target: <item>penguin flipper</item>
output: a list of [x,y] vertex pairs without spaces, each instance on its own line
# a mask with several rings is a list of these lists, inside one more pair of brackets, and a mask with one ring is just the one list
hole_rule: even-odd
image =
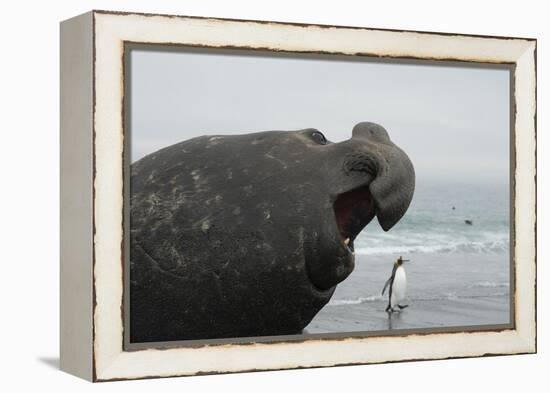
[[390,284],[392,280],[393,276],[389,278],[386,282],[382,290],[381,295],[385,295],[384,294],[386,290]]

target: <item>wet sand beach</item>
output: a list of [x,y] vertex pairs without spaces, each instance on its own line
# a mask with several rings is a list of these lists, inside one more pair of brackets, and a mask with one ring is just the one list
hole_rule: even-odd
[[306,333],[327,333],[429,328],[507,324],[510,320],[510,304],[507,263],[507,253],[438,254],[424,253],[416,253],[406,256],[412,260],[407,267],[408,287],[407,308],[390,316],[385,311],[388,300],[387,296],[380,296],[380,292],[391,271],[392,264],[397,255],[357,255],[355,271],[339,286],[330,302],[319,312],[306,329]]

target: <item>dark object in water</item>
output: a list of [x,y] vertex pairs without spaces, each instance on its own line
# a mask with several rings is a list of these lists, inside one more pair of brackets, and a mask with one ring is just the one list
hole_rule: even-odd
[[468,225],[473,225],[473,221],[468,219],[467,218],[464,222]]
[[452,210],[455,210],[455,206],[452,206]]

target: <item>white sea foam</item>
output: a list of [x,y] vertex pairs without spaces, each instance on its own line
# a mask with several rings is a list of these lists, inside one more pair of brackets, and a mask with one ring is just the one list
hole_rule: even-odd
[[[462,294],[448,293],[438,296],[437,295],[431,296],[427,295],[423,296],[409,296],[408,299],[412,301],[434,301],[447,300],[470,299],[490,297],[498,297],[510,295],[508,291],[505,291],[488,294],[466,295]],[[332,299],[326,306],[341,306],[356,305],[374,302],[382,302],[387,300],[387,296],[373,295],[371,296],[361,297],[353,299]]]
[[473,284],[469,287],[474,287],[491,288],[504,287],[508,288],[510,283],[506,282],[494,282],[486,281],[482,281]]
[[415,253],[467,253],[471,252],[480,253],[495,253],[508,251],[509,247],[508,239],[498,239],[500,240],[480,241],[475,241],[451,242],[430,244],[428,240],[425,245],[419,244],[402,244],[406,242],[397,240],[392,244],[368,246],[364,247],[355,247],[356,254],[364,255],[387,254],[393,254],[400,253],[404,254]]
[[353,305],[365,303],[370,302],[374,302],[382,299],[383,297],[379,295],[372,295],[374,296],[360,297],[356,299],[335,299],[331,300],[328,304],[328,306],[334,306]]

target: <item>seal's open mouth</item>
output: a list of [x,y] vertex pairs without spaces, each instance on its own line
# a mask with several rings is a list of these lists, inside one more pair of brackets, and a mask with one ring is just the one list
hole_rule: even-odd
[[354,253],[354,241],[357,236],[368,223],[374,218],[376,211],[374,201],[369,190],[368,186],[363,186],[339,195],[334,203],[334,210],[338,229],[344,243],[350,252]]

